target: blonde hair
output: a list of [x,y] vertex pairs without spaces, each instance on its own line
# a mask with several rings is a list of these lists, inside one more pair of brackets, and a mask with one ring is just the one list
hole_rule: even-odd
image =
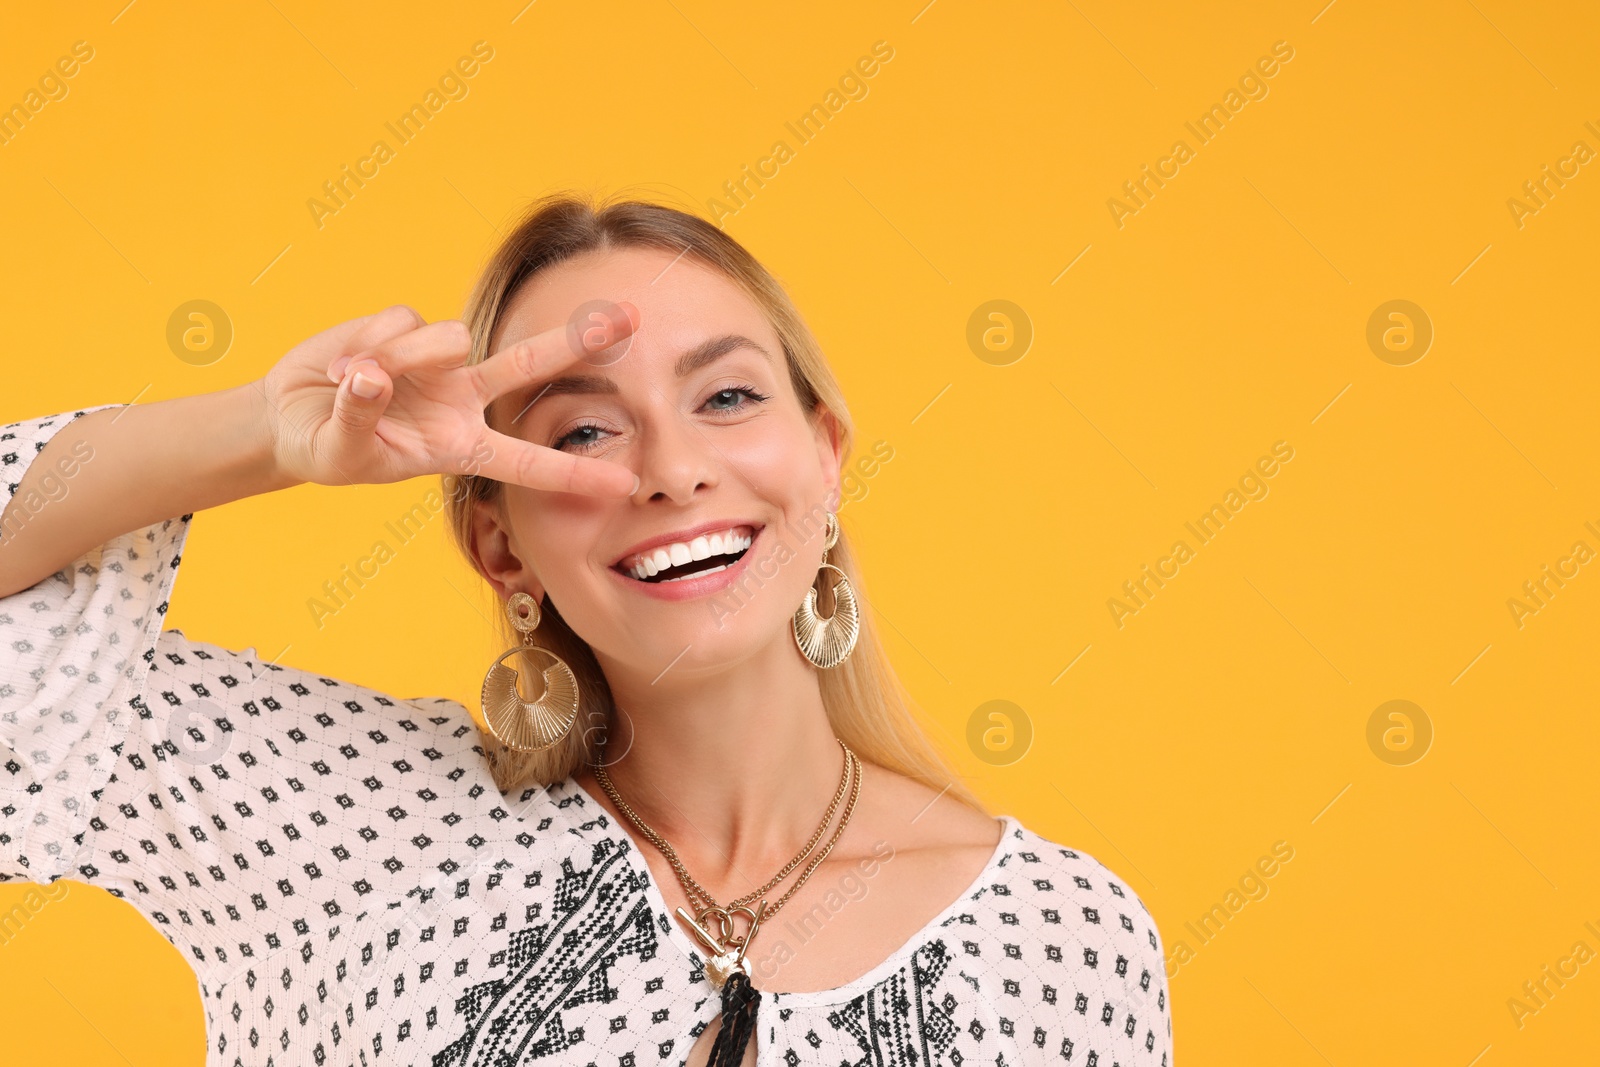
[[[523,284],[535,275],[583,253],[624,248],[654,248],[688,256],[731,279],[762,309],[782,343],[793,387],[803,410],[815,418],[821,406],[834,416],[840,426],[842,458],[849,458],[854,430],[842,392],[820,346],[781,286],[745,248],[710,222],[676,208],[636,199],[601,200],[563,192],[536,202],[494,252],[472,288],[463,317],[473,339],[469,364],[484,360],[501,318]],[[871,611],[862,610],[857,645],[844,664],[818,673],[822,699],[833,731],[863,759],[925,784],[987,814],[986,808],[957,777],[916,720],[912,702],[881,645]],[[501,790],[552,785],[598,759],[616,705],[590,646],[567,625],[547,595],[541,601],[543,620],[534,635],[538,645],[565,660],[577,677],[583,715],[564,740],[546,751],[519,753],[506,748],[485,731],[482,745]],[[471,561],[471,518],[478,502],[498,504],[503,483],[480,475],[449,476],[445,485],[452,532],[459,548]],[[868,604],[858,564],[843,525],[828,560],[847,575],[864,607]],[[513,646],[521,638],[501,611],[502,635]]]

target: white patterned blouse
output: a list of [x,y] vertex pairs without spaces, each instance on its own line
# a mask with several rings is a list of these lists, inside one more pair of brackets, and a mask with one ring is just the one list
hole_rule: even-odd
[[[191,518],[186,514],[116,537],[33,587],[0,600],[0,880],[81,879],[130,902],[190,960],[205,1004],[209,1065],[376,1064],[679,1064],[720,1010],[697,947],[672,920],[634,840],[575,782],[504,796],[493,786],[470,714],[447,699],[403,699],[192,639],[162,624]],[[870,973],[831,991],[763,994],[755,1039],[760,1064],[895,1065],[975,1064],[1171,1065],[1171,1024],[1160,936],[1140,898],[1094,857],[1048,841],[1009,817],[989,862],[962,895]],[[0,428],[0,479],[10,499],[28,466],[54,435],[97,406]],[[46,495],[18,500],[7,522],[13,529],[51,503]],[[83,448],[64,454],[49,492],[67,491]]]

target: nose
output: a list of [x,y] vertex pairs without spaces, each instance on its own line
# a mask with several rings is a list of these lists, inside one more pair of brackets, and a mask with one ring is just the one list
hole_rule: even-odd
[[681,505],[692,503],[698,495],[717,486],[726,460],[711,441],[704,430],[657,393],[640,426],[636,471],[641,481],[633,499],[637,502],[667,501]]

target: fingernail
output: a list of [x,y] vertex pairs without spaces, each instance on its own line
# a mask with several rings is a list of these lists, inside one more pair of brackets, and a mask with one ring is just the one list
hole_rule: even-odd
[[377,397],[382,391],[381,384],[367,377],[358,371],[354,376],[352,381],[351,390],[355,395],[364,399],[371,399]]
[[328,376],[333,382],[338,383],[342,381],[346,369],[351,360],[352,356],[346,355],[338,358],[330,365],[328,372]]

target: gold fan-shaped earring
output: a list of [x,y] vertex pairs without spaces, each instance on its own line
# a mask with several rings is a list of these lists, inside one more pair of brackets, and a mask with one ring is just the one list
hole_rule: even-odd
[[[551,652],[532,643],[532,634],[541,621],[541,610],[537,601],[527,593],[517,591],[507,599],[506,610],[514,628],[523,635],[523,642],[501,654],[487,671],[482,692],[483,715],[491,735],[512,750],[520,752],[537,751],[551,748],[567,736],[578,715],[579,693],[576,677],[566,662]],[[540,669],[544,692],[535,700],[524,700],[518,689],[519,673],[505,660],[518,654],[545,656],[552,662]]]
[[825,571],[833,571],[835,575],[832,586],[834,605],[832,614],[825,618],[818,615],[816,608],[818,590],[815,584],[808,590],[804,601],[793,616],[793,631],[797,645],[807,660],[819,668],[830,669],[844,662],[854,649],[859,633],[859,612],[854,590],[844,572],[839,568],[826,562],[827,554],[837,542],[839,535],[839,524],[835,513],[827,514],[828,523],[823,562],[818,571],[819,578]]

